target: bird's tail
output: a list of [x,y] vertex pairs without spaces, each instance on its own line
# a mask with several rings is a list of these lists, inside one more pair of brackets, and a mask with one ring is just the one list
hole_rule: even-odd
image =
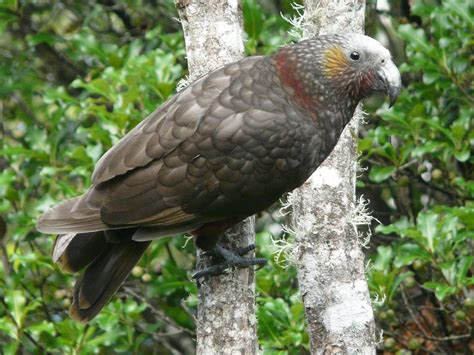
[[100,197],[99,193],[89,190],[86,194],[66,200],[50,209],[39,218],[37,225],[37,230],[43,233],[57,234],[72,233],[83,233],[99,231],[109,228],[102,220],[100,214],[100,204],[96,202]]
[[130,239],[136,229],[124,229],[122,230],[63,235],[57,238],[53,254],[62,268],[68,271],[75,272],[85,269],[76,281],[73,296],[73,302],[70,309],[70,315],[74,319],[85,323],[94,318],[116,292],[145,251],[150,242],[137,242]]

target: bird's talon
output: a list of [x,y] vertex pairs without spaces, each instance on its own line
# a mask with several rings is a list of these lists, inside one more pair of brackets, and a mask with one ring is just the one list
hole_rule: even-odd
[[242,256],[248,253],[256,248],[256,246],[255,244],[251,244],[245,247],[237,249],[237,254],[241,256]]
[[198,280],[204,277],[216,276],[220,275],[229,267],[228,262],[224,262],[219,264],[208,267],[202,270],[198,271],[194,274],[192,276],[193,279]]
[[267,260],[262,258],[258,260],[261,260],[261,263],[256,264],[254,264],[258,267],[254,270],[257,271],[261,269],[267,264]]
[[214,257],[214,263],[217,259],[218,262],[195,273],[192,277],[193,279],[198,280],[202,278],[221,275],[227,270],[231,268],[247,268],[253,266],[259,266],[258,270],[266,264],[266,259],[262,258],[257,258],[241,257],[255,248],[256,245],[252,244],[243,248],[239,248],[237,251],[233,251],[223,248],[218,245],[211,251],[203,253],[202,255]]

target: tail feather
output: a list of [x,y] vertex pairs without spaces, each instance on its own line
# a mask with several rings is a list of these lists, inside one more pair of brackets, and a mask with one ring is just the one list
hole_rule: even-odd
[[107,242],[104,232],[91,232],[93,233],[88,233],[61,235],[56,238],[55,245],[53,249],[53,260],[59,264],[64,271],[75,273],[81,270],[91,263],[100,255],[111,247],[111,244]]
[[65,201],[55,206],[43,214],[39,219],[37,225],[37,230],[44,233],[57,234],[94,232],[103,230],[109,227],[102,221],[99,208],[93,208],[87,204],[87,195],[83,195]]
[[106,243],[109,247],[96,257],[93,262],[88,265],[84,273],[80,276],[76,282],[74,290],[73,302],[70,309],[70,314],[73,319],[83,322],[87,322],[94,318],[115,293],[124,281],[145,251],[150,242],[136,242],[130,239],[116,244]]
[[73,302],[70,309],[70,315],[74,319],[85,323],[94,318],[106,304],[119,288],[145,251],[150,242],[136,242],[131,239],[137,228],[134,228],[85,233],[61,235],[57,237],[53,251],[53,258],[65,271],[77,272],[86,268],[76,281],[73,294]]

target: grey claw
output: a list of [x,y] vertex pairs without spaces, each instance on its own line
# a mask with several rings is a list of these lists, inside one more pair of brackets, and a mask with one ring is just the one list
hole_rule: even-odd
[[237,249],[237,254],[241,256],[242,256],[248,253],[256,248],[256,246],[255,244],[251,244],[245,247]]
[[198,281],[200,279],[206,277],[222,275],[227,269],[234,267],[235,268],[245,268],[253,266],[258,266],[257,271],[267,263],[267,260],[263,258],[257,258],[241,257],[254,249],[256,245],[252,244],[246,247],[240,248],[236,251],[227,250],[218,245],[211,251],[203,253],[204,256],[210,256],[218,260],[223,260],[218,263],[210,266],[193,274],[192,278]]

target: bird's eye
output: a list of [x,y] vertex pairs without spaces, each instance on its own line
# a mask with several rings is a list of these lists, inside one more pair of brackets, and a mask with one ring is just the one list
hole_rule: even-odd
[[355,61],[360,59],[360,54],[356,51],[354,51],[350,53],[350,58]]

